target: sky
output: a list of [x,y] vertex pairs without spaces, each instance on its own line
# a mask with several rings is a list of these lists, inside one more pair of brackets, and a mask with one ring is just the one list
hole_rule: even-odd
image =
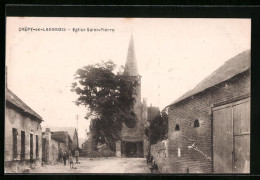
[[[192,88],[228,60],[251,47],[251,19],[226,19],[146,18],[80,18],[8,17],[6,25],[6,50],[7,80],[8,88],[12,91],[43,118],[42,126],[77,127],[76,117],[78,116],[78,123],[79,137],[84,138],[90,122],[84,118],[87,112],[85,107],[75,105],[74,101],[78,98],[76,94],[70,91],[72,82],[74,82],[74,75],[77,69],[87,65],[109,60],[113,61],[118,65],[125,65],[128,47],[131,35],[133,33],[138,70],[142,78],[141,97],[147,99],[148,105],[157,106],[161,110],[186,92]],[[66,28],[66,31],[24,31],[25,28]],[[90,32],[86,28],[101,28],[112,29],[115,31],[106,31]],[[86,29],[84,32],[74,32],[73,28]]]

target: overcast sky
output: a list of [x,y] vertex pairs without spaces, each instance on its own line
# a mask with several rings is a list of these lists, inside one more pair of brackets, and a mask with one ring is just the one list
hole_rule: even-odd
[[[76,127],[76,115],[79,115],[79,136],[85,138],[85,129],[88,129],[89,122],[83,118],[87,112],[86,107],[78,107],[73,102],[78,97],[70,91],[73,80],[73,76],[77,69],[87,65],[110,59],[120,66],[125,64],[131,33],[133,34],[139,73],[142,77],[142,98],[147,98],[149,105],[157,106],[162,109],[192,88],[226,61],[236,55],[250,48],[251,40],[251,19],[175,19],[167,18],[163,19],[147,18],[143,19],[139,18],[51,18],[17,17],[7,17],[6,50],[6,62],[8,69],[8,88],[40,115],[44,120],[43,126],[69,126]],[[76,33],[72,31],[51,32],[19,31],[23,27],[42,28],[65,28],[69,29],[76,28],[105,28],[114,29],[114,32],[80,32]]]

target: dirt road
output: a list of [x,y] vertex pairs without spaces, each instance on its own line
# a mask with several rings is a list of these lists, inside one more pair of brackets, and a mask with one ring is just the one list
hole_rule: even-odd
[[41,167],[36,168],[38,169],[32,170],[31,169],[30,173],[150,173],[149,167],[147,166],[146,161],[144,158],[116,158],[112,157],[114,158],[79,158],[80,164],[74,164],[75,169],[70,169],[69,165],[63,166],[63,164],[61,163],[54,165],[48,165]]

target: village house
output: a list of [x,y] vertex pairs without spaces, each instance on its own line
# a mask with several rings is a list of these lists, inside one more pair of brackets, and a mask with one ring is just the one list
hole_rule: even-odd
[[42,161],[46,164],[54,164],[58,162],[59,160],[59,153],[62,153],[68,150],[70,146],[71,142],[71,141],[70,137],[67,132],[62,131],[56,132],[50,132],[52,131],[48,128],[46,128],[45,132],[42,132]]
[[93,151],[95,151],[96,144],[94,139],[95,133],[95,131],[93,129],[93,120],[91,120],[90,123],[89,130],[90,130],[87,134],[87,139],[82,145],[82,154],[85,156],[92,157],[93,153]]
[[39,115],[28,106],[10,90],[6,86],[5,93],[6,97],[5,120],[5,172],[7,173],[11,172],[16,172],[20,173],[28,169],[37,165],[41,164],[42,150],[42,143],[41,141],[42,137],[41,130],[42,132],[41,123],[44,120]]
[[76,128],[70,127],[49,127],[43,132],[42,133],[42,153],[43,151],[42,158],[44,163],[50,164],[57,163],[59,156],[59,151],[64,152],[68,150],[69,150],[73,153],[78,147],[79,149],[78,142],[78,134]]
[[46,128],[44,129],[49,128],[51,132],[52,132],[52,137],[54,137],[53,135],[56,134],[63,133],[68,135],[68,137],[70,140],[68,147],[69,149],[70,150],[74,152],[79,146],[77,129],[74,127],[57,127],[47,126],[43,128]]
[[250,173],[250,81],[251,74],[250,53],[250,49],[227,61],[219,68],[200,83],[193,89],[189,91],[167,107],[169,118],[169,127],[168,158],[168,163],[167,172],[182,173]]

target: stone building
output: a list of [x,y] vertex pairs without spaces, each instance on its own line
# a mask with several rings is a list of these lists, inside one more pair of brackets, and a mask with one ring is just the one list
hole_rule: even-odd
[[19,98],[10,90],[6,87],[5,93],[6,95],[5,121],[5,172],[22,172],[26,169],[33,166],[41,163],[42,151],[42,143],[41,141],[42,137],[41,130],[42,132],[41,126],[42,118]]
[[169,115],[169,139],[168,150],[169,148],[168,172],[181,173],[250,173],[250,171],[250,79],[251,75],[250,54],[249,50],[236,56],[228,61],[191,90],[186,93],[167,107]]
[[94,138],[95,136],[95,132],[93,128],[93,125],[95,120],[93,119],[91,119],[89,128],[89,132],[87,134],[87,139],[82,145],[82,152],[83,152],[85,156],[87,156],[91,157],[93,154],[93,153],[96,149],[97,144]]
[[136,89],[136,91],[134,95],[136,101],[134,105],[134,113],[136,114],[137,118],[137,122],[136,126],[132,128],[128,128],[125,124],[123,124],[121,132],[121,141],[116,142],[116,156],[119,157],[143,157],[148,154],[149,144],[149,140],[147,136],[145,135],[144,131],[147,126],[149,126],[149,123],[147,119],[148,115],[148,110],[147,103],[146,99],[143,99],[143,104],[141,101],[141,77],[138,72],[137,62],[136,58],[134,45],[133,36],[131,36],[130,42],[129,44],[127,58],[124,71],[124,74],[138,81],[138,85]]
[[45,132],[42,132],[42,161],[46,164],[56,164],[59,160],[59,152],[63,153],[69,149],[70,149],[71,144],[72,140],[71,141],[70,137],[67,132],[62,131],[54,132],[50,132],[52,131],[48,128],[47,127]]
[[59,136],[63,137],[68,136],[69,142],[68,146],[69,150],[71,150],[73,152],[77,149],[75,148],[79,148],[79,143],[77,129],[74,127],[57,127],[47,126],[43,128],[49,128],[52,134],[52,138],[55,138],[55,136],[59,137]]

